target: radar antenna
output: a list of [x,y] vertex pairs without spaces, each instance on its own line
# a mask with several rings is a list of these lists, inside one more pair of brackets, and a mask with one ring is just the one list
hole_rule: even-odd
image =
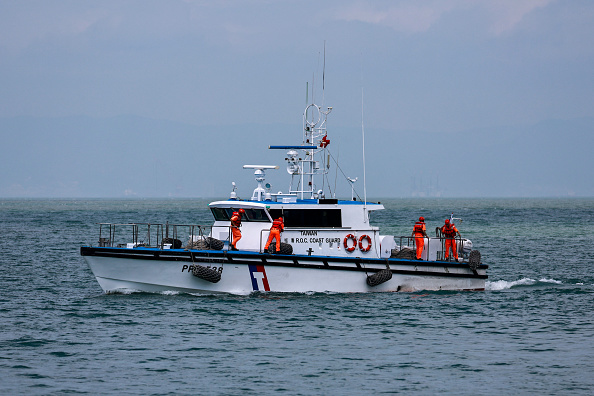
[[[254,176],[255,174],[255,180],[259,183],[255,190],[254,188],[253,194],[251,200],[260,201],[265,200],[266,195],[266,191],[262,184],[265,180],[265,169],[278,169],[280,166],[266,165],[244,165],[243,168],[246,169],[255,169]],[[269,190],[270,186],[267,183],[267,189]]]

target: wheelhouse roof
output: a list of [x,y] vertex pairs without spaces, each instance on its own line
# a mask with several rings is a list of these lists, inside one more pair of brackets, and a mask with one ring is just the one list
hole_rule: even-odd
[[[339,200],[330,200],[333,202],[324,202],[320,203],[318,199],[297,199],[296,202],[257,201],[247,200],[234,200],[216,201],[209,204],[209,207],[240,208],[263,208],[277,206],[288,207],[295,206],[299,206],[303,209],[307,209],[308,206],[312,209],[316,209],[316,207],[327,207],[331,205],[365,206],[365,203],[361,201]],[[367,210],[372,211],[385,209],[381,203],[366,202]]]

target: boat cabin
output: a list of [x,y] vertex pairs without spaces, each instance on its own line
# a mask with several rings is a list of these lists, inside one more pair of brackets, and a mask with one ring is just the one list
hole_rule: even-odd
[[[393,237],[380,236],[378,227],[371,226],[369,222],[370,212],[384,209],[383,205],[375,203],[365,203],[358,201],[341,201],[334,199],[309,199],[286,202],[271,199],[260,201],[248,201],[232,200],[212,202],[209,206],[215,219],[211,236],[226,242],[230,241],[230,222],[233,212],[244,209],[241,229],[242,237],[237,245],[238,249],[263,252],[273,220],[279,217],[283,218],[285,229],[281,236],[281,242],[291,244],[294,254],[377,258],[382,257],[389,257],[395,244]],[[383,255],[381,249],[382,241],[387,250]]]

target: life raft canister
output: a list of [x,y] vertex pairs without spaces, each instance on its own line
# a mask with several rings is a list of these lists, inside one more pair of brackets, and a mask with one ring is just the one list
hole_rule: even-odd
[[[352,234],[348,234],[344,239],[343,243],[344,245],[345,250],[349,252],[353,252],[357,246],[357,241],[356,237]],[[351,240],[352,238],[353,242],[352,246],[349,246],[349,240]]]
[[[363,252],[368,252],[371,248],[372,244],[370,236],[366,235],[362,235],[359,239],[358,243],[359,247],[359,249]],[[365,247],[363,247],[363,240],[367,240],[367,246]]]

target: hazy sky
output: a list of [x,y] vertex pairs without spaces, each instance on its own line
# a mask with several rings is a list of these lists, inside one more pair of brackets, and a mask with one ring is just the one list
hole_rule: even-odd
[[[594,2],[590,0],[466,0],[370,1],[238,0],[234,1],[172,0],[168,1],[0,0],[0,118],[89,116],[100,119],[117,116],[139,116],[194,125],[293,124],[300,126],[307,81],[314,84],[317,102],[322,102],[323,47],[326,42],[324,104],[334,107],[328,126],[357,128],[361,123],[361,93],[363,87],[365,129],[446,133],[511,126],[534,125],[547,120],[569,120],[594,116]],[[2,131],[4,144],[10,144],[10,131]],[[591,170],[583,176],[592,179]]]

